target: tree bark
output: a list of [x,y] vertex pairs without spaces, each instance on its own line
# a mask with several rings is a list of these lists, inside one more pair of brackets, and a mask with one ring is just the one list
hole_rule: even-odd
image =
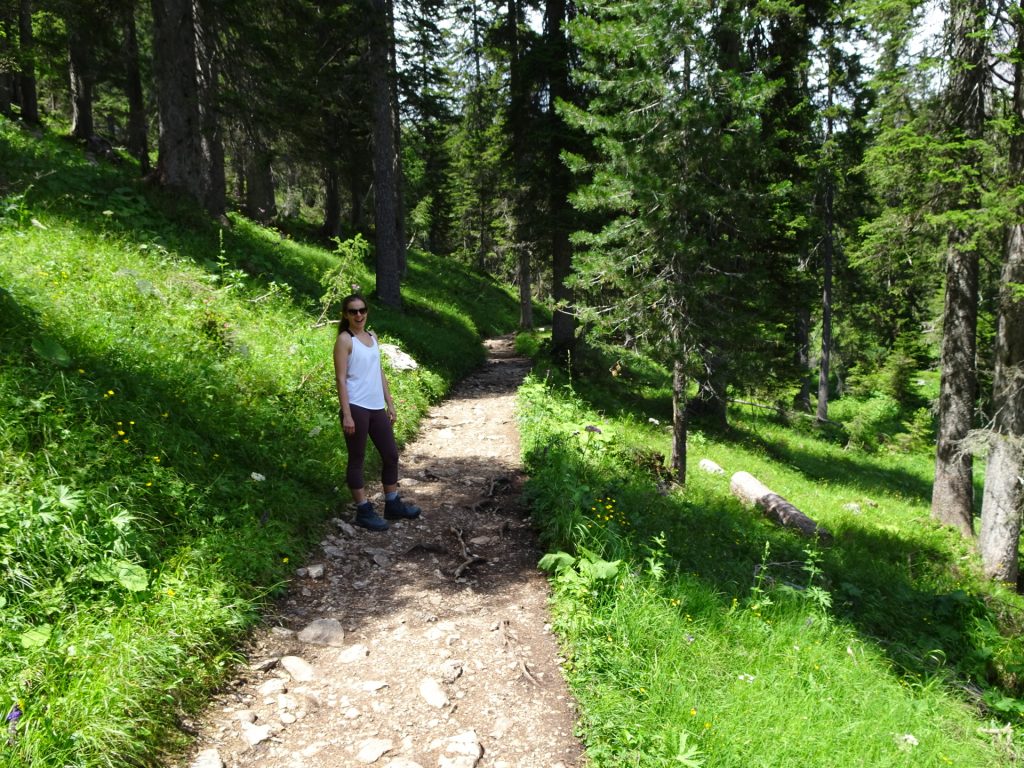
[[401,270],[405,260],[404,228],[400,194],[401,176],[401,162],[398,152],[398,140],[395,122],[395,73],[391,56],[393,31],[393,0],[372,0],[374,15],[371,25],[369,48],[369,72],[372,107],[373,136],[374,212],[376,251],[376,294],[382,304],[396,308],[401,308]]
[[341,196],[341,179],[337,168],[332,166],[324,169],[323,173],[325,198],[323,223],[321,229],[321,234],[327,239],[341,236],[341,215],[342,211]]
[[[953,224],[947,238],[945,303],[944,308],[935,476],[931,510],[932,516],[942,523],[956,527],[966,537],[973,535],[973,464],[971,455],[961,446],[972,426],[977,389],[976,338],[978,303],[979,253],[971,230],[959,224]],[[986,0],[953,0],[950,9],[950,38],[953,46],[947,99],[952,142],[982,140],[985,120],[985,98],[987,81]],[[981,207],[980,193],[974,179],[969,176],[951,188],[951,209],[965,213]],[[964,173],[969,174],[980,165],[976,151],[967,149],[958,160]]]
[[201,133],[201,122],[196,64],[197,54],[192,0],[152,0],[154,28],[153,52],[159,119],[158,157],[156,171],[158,179],[168,188],[180,190],[201,204],[205,200],[206,180]]
[[223,134],[219,111],[218,94],[219,70],[215,17],[212,10],[204,8],[200,0],[194,0],[193,8],[196,48],[196,69],[200,120],[199,124],[204,176],[204,193],[201,201],[208,212],[216,216],[222,216],[226,208],[226,179]]
[[140,70],[137,28],[135,17],[135,6],[133,1],[126,10],[123,23],[124,37],[124,49],[126,80],[126,95],[128,103],[128,132],[127,147],[130,154],[137,159],[141,175],[147,175],[150,171],[148,136],[144,95]]
[[567,0],[547,0],[545,8],[545,41],[549,52],[551,97],[548,107],[549,137],[547,165],[549,177],[548,185],[549,221],[551,236],[552,292],[555,308],[552,318],[552,347],[556,355],[563,355],[571,351],[575,344],[576,319],[572,307],[574,295],[567,283],[571,273],[573,252],[570,240],[571,210],[568,200],[571,183],[569,172],[560,158],[564,148],[567,128],[557,113],[557,100],[569,98],[569,48],[565,35],[564,26],[567,16]]
[[[824,236],[822,251],[822,333],[816,416],[817,420],[822,423],[828,420],[829,387],[832,340],[832,303],[834,256],[833,216],[834,188],[829,169],[826,170],[829,175],[825,182],[823,212]],[[832,135],[832,119],[827,117],[827,132],[826,141],[830,140]],[[830,86],[828,100],[831,107],[832,92]]]
[[[0,10],[0,60],[10,62],[14,60],[16,56],[15,48],[12,43],[14,26],[13,15],[13,7],[2,6]],[[9,116],[13,114],[12,106],[15,98],[15,88],[13,68],[7,66],[0,73],[0,114]]]
[[[992,405],[994,413],[982,504],[979,543],[984,572],[988,578],[1015,585],[1019,576],[1019,551],[1024,503],[1024,366],[1024,299],[1019,292],[1024,280],[1024,211],[1023,207],[1018,209],[1017,221],[1010,228],[1005,245],[1004,263],[1000,283],[1000,301],[996,340]],[[1024,137],[1019,129],[1024,123],[1024,64],[1021,57],[1024,52],[1024,10],[1018,4],[1010,11],[1017,38],[1014,58],[1013,105],[1016,125],[1010,141],[1009,181],[1016,186],[1024,182]]]
[[671,468],[677,483],[684,486],[686,478],[686,470],[688,419],[686,403],[688,380],[682,361],[676,360],[673,364],[672,393],[673,422],[672,435],[672,448],[670,462]]
[[810,386],[810,325],[811,321],[810,308],[806,306],[797,307],[794,333],[796,345],[795,362],[797,369],[801,374],[800,383],[800,388],[794,397],[793,407],[803,413],[810,413],[811,409]]
[[20,99],[21,117],[24,122],[31,124],[39,124],[39,114],[34,61],[35,50],[32,21],[32,0],[20,0],[19,7],[19,53],[20,73],[18,81]]
[[1002,582],[1016,583],[1019,570],[1019,547],[1024,499],[1024,375],[1024,302],[1019,295],[1020,285],[1024,284],[1024,224],[1016,223],[1011,227],[1006,246],[1006,257],[1001,279],[1001,296],[997,335],[992,407],[994,411],[993,430],[986,471],[979,537],[979,547],[986,576]]
[[278,212],[275,197],[275,187],[272,169],[272,154],[259,138],[252,138],[247,141],[246,184],[246,209],[249,217],[256,221],[266,224],[276,218]]
[[72,115],[70,132],[73,137],[87,142],[95,135],[93,112],[94,72],[90,42],[87,38],[87,31],[79,27],[75,19],[69,18],[65,20],[68,26],[68,59]]

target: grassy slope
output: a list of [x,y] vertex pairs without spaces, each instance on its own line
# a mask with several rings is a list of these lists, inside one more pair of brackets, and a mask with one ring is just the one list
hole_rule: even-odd
[[[564,382],[532,383],[522,391],[521,417],[535,513],[550,548],[567,550],[556,575],[556,624],[566,641],[570,678],[583,708],[585,733],[595,766],[766,766],[1011,765],[1020,752],[978,729],[1022,724],[1024,685],[1024,600],[981,580],[975,556],[956,535],[931,523],[928,512],[930,457],[923,454],[865,454],[748,412],[733,412],[728,434],[691,433],[687,490],[662,496],[636,466],[649,450],[668,451],[663,397],[658,397],[657,373],[627,359],[622,375],[613,379],[605,366],[582,360],[571,391]],[[742,470],[750,472],[837,534],[833,546],[815,546],[770,524],[729,496],[729,476]],[[695,464],[706,456],[726,469],[724,477],[701,473]]]
[[[173,198],[136,181],[130,168],[93,163],[59,138],[30,135],[0,116],[0,501],[0,714],[23,713],[11,726],[11,741],[0,753],[0,766],[150,764],[174,732],[177,710],[190,707],[226,668],[233,640],[257,617],[259,601],[276,590],[321,531],[321,522],[348,500],[337,488],[344,461],[331,363],[332,328],[315,326],[329,285],[373,287],[372,270],[358,248],[333,252],[300,244],[236,218],[231,228],[220,228]],[[370,322],[384,340],[396,342],[421,362],[420,370],[391,377],[400,412],[400,438],[409,437],[426,405],[484,357],[480,337],[512,328],[518,310],[508,292],[427,254],[411,254],[404,314],[375,308]]]

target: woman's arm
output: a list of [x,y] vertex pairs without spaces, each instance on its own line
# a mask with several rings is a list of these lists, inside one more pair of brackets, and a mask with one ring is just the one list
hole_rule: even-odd
[[390,391],[388,381],[381,366],[381,378],[386,407],[389,417],[392,422],[395,422],[397,418],[397,414]]
[[347,368],[349,356],[351,352],[351,336],[342,332],[338,337],[335,344],[333,353],[336,376],[336,384],[342,417],[343,430],[347,435],[355,432],[355,424],[352,417],[347,389]]

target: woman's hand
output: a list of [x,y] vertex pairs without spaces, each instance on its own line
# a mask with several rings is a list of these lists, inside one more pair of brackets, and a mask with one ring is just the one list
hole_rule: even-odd
[[352,416],[348,414],[343,415],[343,429],[344,433],[349,435],[354,434],[355,430],[355,425],[354,420]]

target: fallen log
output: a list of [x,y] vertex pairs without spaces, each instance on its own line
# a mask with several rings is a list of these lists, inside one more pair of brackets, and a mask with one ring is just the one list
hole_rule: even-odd
[[733,475],[730,481],[730,491],[743,502],[749,506],[754,506],[760,509],[771,519],[782,526],[792,528],[805,536],[814,537],[823,542],[831,542],[832,536],[828,530],[820,526],[786,499],[775,493],[747,472],[738,472]]

